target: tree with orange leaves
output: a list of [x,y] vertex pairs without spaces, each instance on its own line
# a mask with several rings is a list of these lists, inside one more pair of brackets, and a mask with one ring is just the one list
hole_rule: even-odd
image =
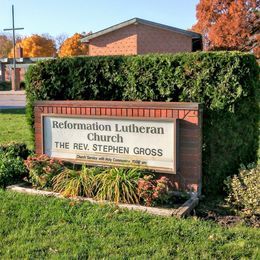
[[[12,39],[12,35],[10,34],[0,34],[0,58],[4,58],[8,57],[9,54],[12,49],[13,44]],[[18,35],[16,35],[16,41],[18,44],[21,40],[21,37]]]
[[71,37],[67,38],[63,43],[60,48],[58,54],[60,57],[69,56],[75,56],[84,55],[88,55],[88,46],[80,41],[80,40],[85,36],[78,33],[76,33]]
[[[54,40],[49,37],[45,36],[41,36],[36,34],[33,35],[29,37],[25,37],[20,43],[16,44],[23,49],[23,56],[26,57],[51,57],[55,55],[56,53],[55,43]],[[9,55],[9,57],[13,57],[13,52],[11,51]]]
[[258,56],[257,48],[259,53],[259,35],[260,17],[259,12],[260,0],[201,0],[197,6],[197,22],[191,29],[202,34],[204,42],[204,48],[207,50],[214,50],[218,49],[246,51],[254,50]]
[[11,51],[13,44],[12,45],[12,40],[6,35],[2,34],[1,36],[0,34],[0,58],[7,57],[8,57],[8,53]]

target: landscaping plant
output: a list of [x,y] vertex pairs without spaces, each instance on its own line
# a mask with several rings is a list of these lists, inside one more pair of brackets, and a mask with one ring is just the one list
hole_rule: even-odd
[[63,171],[53,178],[53,190],[60,193],[65,196],[68,197],[82,196],[93,197],[94,195],[95,186],[94,182],[94,178],[100,171],[100,169],[95,167],[89,168],[84,165],[83,165],[81,170],[75,170],[66,168]]
[[60,173],[63,169],[63,163],[59,160],[53,159],[48,156],[44,154],[42,155],[37,155],[29,156],[26,161],[25,159],[25,164],[27,168],[29,171],[29,180],[33,185],[33,186],[41,188],[50,188],[52,185],[52,181],[53,177]]
[[99,200],[108,200],[117,203],[121,202],[126,203],[139,203],[139,198],[137,192],[137,187],[138,181],[142,175],[141,169],[136,168],[107,168],[103,172],[99,174],[94,177],[94,181],[96,186],[96,194],[95,198]]
[[248,217],[256,217],[260,218],[260,164],[256,165],[250,165],[247,167],[242,167],[238,175],[234,175],[232,178],[228,178],[226,182],[229,194],[227,198],[227,201],[232,208],[234,208],[237,213],[243,216]]
[[154,206],[154,205],[167,203],[170,197],[169,192],[170,189],[172,185],[168,178],[164,176],[163,176],[158,179],[154,179],[154,175],[145,175],[143,178],[138,181],[138,192],[139,196],[144,202],[146,206]]
[[24,143],[12,142],[5,144],[0,144],[0,152],[3,152],[8,155],[15,157],[21,157],[22,159],[26,159],[29,155],[32,152],[26,147],[28,146]]
[[40,62],[29,68],[26,74],[27,116],[32,132],[34,131],[34,114],[33,105],[35,100],[129,100],[179,102],[200,102],[203,106],[203,152],[202,161],[204,191],[211,192],[223,192],[223,182],[227,176],[231,175],[238,170],[241,163],[248,163],[256,160],[258,145],[258,125],[259,109],[256,97],[256,91],[259,87],[259,68],[253,55],[247,53],[233,52],[195,52],[193,53],[140,55],[130,56],[90,57],[77,57],[48,60]]
[[24,165],[23,160],[19,157],[0,151],[0,188],[4,188],[9,185],[14,184],[23,180],[23,178],[27,177],[28,173],[27,169]]
[[10,91],[12,89],[11,84],[10,82],[1,81],[0,84],[0,91]]

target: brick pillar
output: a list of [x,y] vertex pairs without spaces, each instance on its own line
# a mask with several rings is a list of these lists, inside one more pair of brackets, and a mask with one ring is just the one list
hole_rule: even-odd
[[12,91],[15,91],[20,89],[20,68],[16,68],[15,72],[16,74],[15,73],[16,77],[16,82],[14,82],[14,71],[12,68]]
[[16,58],[23,58],[23,48],[21,48],[20,46],[16,48]]

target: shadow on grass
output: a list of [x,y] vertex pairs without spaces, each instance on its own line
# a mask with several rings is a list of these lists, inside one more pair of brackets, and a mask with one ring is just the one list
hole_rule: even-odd
[[25,108],[16,108],[12,109],[0,109],[0,113],[5,114],[25,114]]

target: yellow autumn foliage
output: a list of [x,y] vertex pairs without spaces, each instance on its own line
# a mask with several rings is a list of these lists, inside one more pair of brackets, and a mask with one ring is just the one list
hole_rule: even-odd
[[11,39],[9,38],[5,35],[0,35],[0,58],[7,57],[8,55],[8,54],[12,48],[12,44],[13,46]]
[[[23,50],[23,57],[29,58],[30,57],[51,57],[55,55],[56,51],[55,44],[54,40],[35,34],[33,35],[25,38],[16,46],[20,46]],[[9,53],[9,57],[13,57],[13,50]]]
[[84,36],[78,33],[76,33],[71,37],[66,39],[61,46],[59,50],[58,55],[60,57],[71,56],[88,55],[88,46],[85,44],[80,42],[80,38],[81,40]]

